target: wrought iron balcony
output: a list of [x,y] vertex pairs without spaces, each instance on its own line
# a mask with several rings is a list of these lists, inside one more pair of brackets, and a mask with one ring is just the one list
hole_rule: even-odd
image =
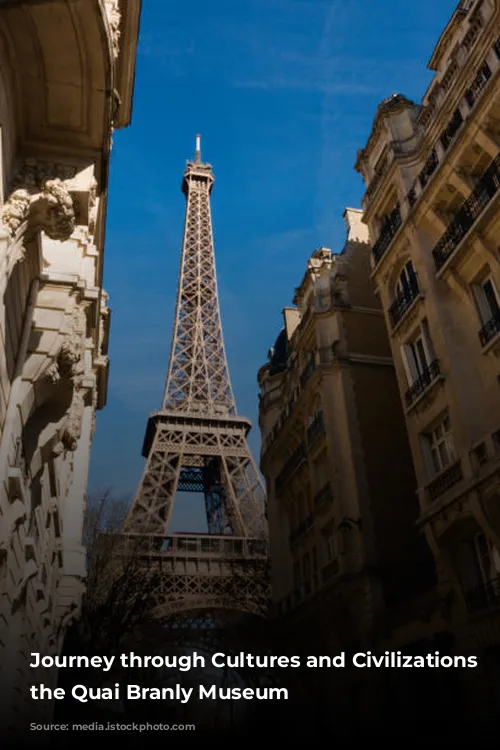
[[405,392],[405,398],[406,406],[410,407],[415,401],[436,379],[440,374],[440,369],[439,362],[436,358],[432,363],[428,365],[421,375],[417,378],[409,389]]
[[490,318],[479,332],[479,337],[482,347],[486,346],[494,337],[498,333],[500,332],[500,309],[498,309],[491,318]]
[[391,242],[394,236],[402,224],[402,219],[399,207],[397,205],[387,218],[382,229],[380,236],[373,246],[372,252],[375,262],[378,263],[385,253]]
[[427,490],[429,500],[432,502],[442,495],[456,484],[462,480],[463,476],[461,461],[458,461],[442,472],[428,485]]
[[396,296],[392,304],[389,309],[389,315],[393,328],[397,325],[419,294],[419,288],[417,279],[414,277],[404,292]]
[[500,188],[500,154],[493,161],[478,182],[474,190],[462,206],[455,218],[437,244],[432,252],[437,270],[441,269],[448,259],[456,249]]
[[465,592],[465,598],[467,609],[471,614],[482,611],[494,608],[500,606],[500,577],[497,577],[492,580],[475,587]]

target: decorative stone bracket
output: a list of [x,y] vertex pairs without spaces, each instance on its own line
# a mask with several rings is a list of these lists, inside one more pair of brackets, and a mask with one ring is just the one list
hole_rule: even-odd
[[55,358],[45,371],[44,375],[46,380],[58,389],[63,382],[71,384],[72,390],[71,401],[57,439],[59,452],[64,450],[71,451],[76,449],[80,435],[82,419],[88,385],[86,381],[85,353],[86,339],[86,313],[81,304],[76,303],[73,313],[70,331],[65,335]]
[[23,188],[14,191],[3,207],[1,213],[2,222],[14,239],[24,225],[24,233],[26,241],[32,239],[37,232],[43,231],[50,239],[64,241],[70,237],[74,230],[76,225],[73,199],[63,181],[59,179],[45,180],[40,192],[33,195],[27,190]]

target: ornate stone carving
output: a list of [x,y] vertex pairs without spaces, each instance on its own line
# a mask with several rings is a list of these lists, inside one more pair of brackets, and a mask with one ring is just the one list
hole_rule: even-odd
[[[65,240],[70,237],[75,227],[75,213],[73,199],[63,181],[74,177],[77,171],[75,167],[47,162],[27,161],[16,175],[13,186],[13,191],[3,207],[1,214],[2,222],[13,238],[26,221],[26,234],[28,239],[38,231],[44,231],[51,239]],[[23,247],[16,260],[20,260],[25,252]]]
[[3,207],[0,215],[3,224],[8,230],[12,237],[14,237],[21,225],[28,220],[28,216],[30,207],[31,200],[29,192],[24,189],[19,189],[14,191]]
[[27,159],[16,175],[14,180],[13,189],[17,189],[22,188],[36,192],[42,188],[46,181],[57,179],[64,181],[72,180],[76,176],[78,169],[74,166],[53,162]]
[[73,309],[71,323],[69,330],[64,337],[55,360],[45,372],[45,376],[53,385],[63,381],[72,385],[72,399],[59,437],[60,445],[60,450],[75,451],[80,435],[82,418],[83,414],[85,394],[86,390],[84,386],[85,368],[86,318],[86,311],[82,304],[77,303]]
[[103,289],[101,295],[100,317],[99,334],[98,353],[99,357],[105,356],[107,353],[105,344],[105,340],[107,336],[107,331],[109,324],[109,320],[110,310],[107,305],[109,296]]
[[93,178],[89,186],[89,200],[88,223],[88,229],[89,235],[94,235],[96,230],[97,214],[98,209],[97,192],[97,182],[95,178]]
[[69,451],[76,450],[81,433],[81,427],[84,409],[84,393],[80,385],[75,385],[73,393],[73,398],[70,406],[61,438],[64,448]]
[[120,28],[121,15],[119,5],[119,0],[104,0],[104,3],[109,25],[111,36],[111,41],[113,52],[115,59],[118,57],[120,49],[120,45],[119,45],[121,33]]
[[55,179],[45,181],[41,194],[32,201],[29,218],[30,231],[43,230],[51,239],[64,241],[70,237],[75,227],[75,214],[73,200],[62,180]]
[[86,326],[86,319],[85,310],[76,304],[72,316],[72,323],[70,331],[64,338],[54,361],[45,372],[45,376],[50,382],[55,384],[62,379],[66,379],[72,381],[74,385],[78,379],[83,375],[85,368],[84,358]]

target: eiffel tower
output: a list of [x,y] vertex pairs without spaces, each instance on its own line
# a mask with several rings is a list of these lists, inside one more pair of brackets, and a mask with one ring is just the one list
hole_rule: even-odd
[[[210,201],[214,180],[211,164],[201,162],[200,139],[197,135],[195,160],[187,162],[181,187],[187,202],[173,338],[162,409],[149,417],[142,453],[147,460],[139,488],[124,525],[124,534],[148,540],[150,554],[161,567],[160,585],[156,598],[160,615],[221,609],[259,613],[267,605],[268,585],[268,551],[265,489],[247,442],[251,421],[237,414],[224,345],[217,284]],[[170,532],[172,513],[177,494],[182,492],[203,493],[208,534]]]

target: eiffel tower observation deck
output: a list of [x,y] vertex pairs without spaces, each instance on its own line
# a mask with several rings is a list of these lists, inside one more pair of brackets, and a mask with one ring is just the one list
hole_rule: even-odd
[[[267,604],[268,584],[268,551],[265,489],[247,442],[251,422],[237,413],[225,350],[218,294],[210,201],[214,178],[211,165],[201,161],[200,139],[197,135],[195,160],[187,162],[181,186],[187,202],[172,346],[162,408],[149,417],[143,448],[146,465],[137,493],[124,525],[126,537],[142,538],[141,547],[161,568],[160,583],[156,598],[159,616],[196,610],[223,609],[258,612]],[[182,492],[201,493],[204,499],[208,533],[171,533],[171,522],[174,502],[182,502]]]

